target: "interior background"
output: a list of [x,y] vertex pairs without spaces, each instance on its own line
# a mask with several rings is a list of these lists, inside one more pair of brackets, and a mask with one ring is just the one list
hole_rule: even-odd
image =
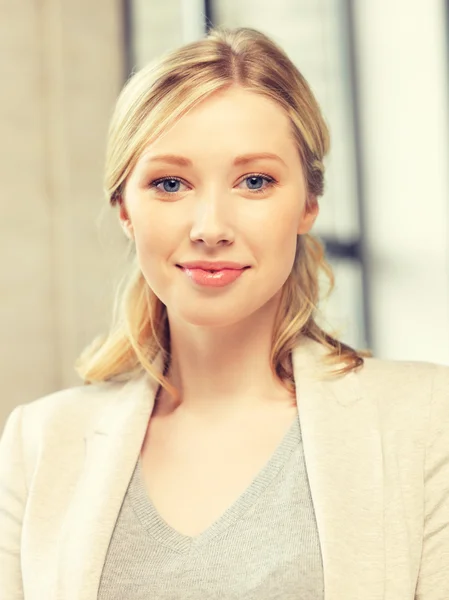
[[328,324],[340,329],[342,339],[358,347],[369,347],[381,358],[430,361],[449,364],[448,39],[448,3],[443,0],[169,0],[40,0],[0,0],[0,65],[3,83],[0,98],[1,161],[0,282],[1,378],[0,427],[14,406],[80,382],[72,366],[81,349],[110,323],[114,286],[124,267],[126,246],[114,212],[104,203],[102,184],[106,132],[115,100],[129,73],[160,53],[202,36],[211,24],[256,27],[271,36],[283,46],[312,86],[331,129],[332,148],[327,163],[326,189],[315,231],[324,241],[336,275],[336,290],[323,310]]

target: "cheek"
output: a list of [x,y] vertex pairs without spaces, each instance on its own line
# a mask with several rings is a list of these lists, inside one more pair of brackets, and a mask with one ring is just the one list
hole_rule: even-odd
[[288,266],[291,270],[295,255],[297,242],[297,217],[291,214],[289,215],[279,215],[271,221],[269,228],[264,232],[264,245],[270,253],[274,260],[279,264],[283,263],[287,269]]
[[156,225],[150,227],[134,227],[136,255],[141,269],[144,276],[150,286],[156,293],[164,279],[163,273],[161,271],[161,259],[169,259],[172,248],[167,237],[167,228]]
[[297,234],[296,227],[292,227],[290,222],[290,228],[276,229],[271,238],[272,246],[271,244],[270,262],[269,266],[270,272],[269,276],[272,280],[273,287],[281,288],[287,280],[291,272],[294,265],[298,238]]
[[152,227],[140,228],[134,227],[136,247],[141,253],[150,255],[155,254],[162,254],[165,246],[167,243],[167,232],[165,228],[163,229],[157,226],[150,226]]

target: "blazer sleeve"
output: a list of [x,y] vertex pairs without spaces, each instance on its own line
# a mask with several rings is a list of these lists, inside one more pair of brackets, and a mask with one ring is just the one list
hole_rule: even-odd
[[0,554],[1,558],[0,581],[0,600],[24,600],[21,568],[21,535],[23,518],[27,496],[27,487],[25,482],[22,445],[22,419],[23,405],[19,405],[11,412],[6,422],[0,442]]
[[449,600],[449,367],[437,365],[434,378],[424,472],[424,520],[423,545],[420,569],[417,585],[415,600]]

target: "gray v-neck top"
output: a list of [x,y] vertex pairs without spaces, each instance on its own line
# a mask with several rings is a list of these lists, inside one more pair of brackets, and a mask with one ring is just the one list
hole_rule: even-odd
[[296,418],[273,454],[246,490],[208,529],[194,537],[183,535],[169,526],[158,513],[146,491],[139,457],[121,507],[109,545],[99,587],[98,600],[213,600],[324,600],[324,590],[322,560],[314,510],[305,465],[299,418]]

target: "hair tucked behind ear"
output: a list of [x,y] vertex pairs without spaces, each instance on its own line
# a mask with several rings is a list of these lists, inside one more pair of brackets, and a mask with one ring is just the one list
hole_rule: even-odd
[[[286,112],[290,119],[292,135],[296,143],[305,175],[309,205],[322,196],[324,183],[323,159],[329,150],[329,133],[317,102],[304,78],[282,49],[271,39],[255,29],[216,27],[204,38],[167,53],[132,76],[119,96],[110,125],[105,170],[105,194],[112,206],[121,202],[125,183],[143,149],[188,111],[216,91],[238,86],[276,101]],[[179,401],[178,394],[162,373],[158,373],[152,363],[158,352],[162,352],[166,369],[170,359],[170,342],[166,308],[149,287],[135,259],[134,264],[117,293],[113,322],[108,334],[94,341],[83,353],[77,363],[78,371],[87,383],[111,380],[125,380],[145,370]],[[360,367],[367,352],[358,352],[324,331],[316,322],[320,297],[319,278],[321,273],[328,277],[332,291],[334,280],[321,243],[310,234],[298,236],[294,266],[284,286],[273,333],[271,368],[287,389],[294,392],[291,352],[303,336],[313,339],[328,350],[325,361],[339,366],[333,373],[342,375]]]

